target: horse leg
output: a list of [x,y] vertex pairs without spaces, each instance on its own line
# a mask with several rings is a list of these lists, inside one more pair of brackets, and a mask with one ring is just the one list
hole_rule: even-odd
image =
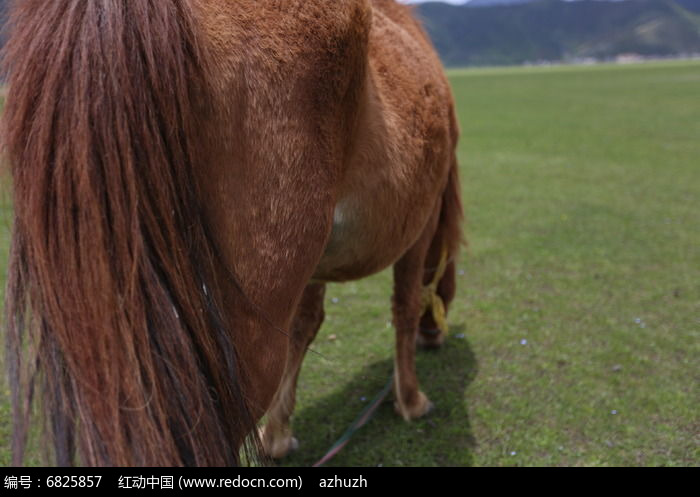
[[306,287],[296,312],[292,328],[292,334],[288,351],[285,369],[282,380],[267,414],[267,421],[260,434],[261,441],[265,454],[273,458],[281,458],[298,447],[298,441],[293,437],[289,422],[295,406],[296,385],[306,351],[316,336],[324,318],[323,302],[325,293],[325,284],[311,284]]
[[[436,290],[437,295],[442,301],[444,308],[443,320],[446,316],[449,306],[454,298],[456,290],[456,266],[454,260],[447,260],[444,271],[441,275],[437,274],[446,242],[440,234],[442,226],[440,226],[433,240],[427,256],[423,282],[424,287],[431,284],[436,276],[440,278]],[[424,348],[438,348],[443,344],[447,334],[447,330],[441,328],[437,321],[432,308],[427,308],[420,319],[419,329],[417,340],[418,345]]]
[[393,316],[396,335],[396,352],[394,378],[394,387],[396,399],[395,407],[398,413],[406,420],[417,418],[425,414],[432,408],[432,404],[419,389],[415,366],[416,339],[422,310],[422,293],[426,259],[430,246],[435,234],[440,212],[438,203],[438,208],[433,215],[420,238],[402,257],[394,266]]
[[434,291],[437,295],[441,309],[435,309],[434,305],[424,306],[417,337],[418,345],[426,348],[436,348],[441,346],[447,335],[446,317],[450,304],[454,298],[456,290],[456,270],[455,257],[458,251],[459,245],[462,241],[462,224],[463,218],[458,175],[458,167],[457,158],[453,154],[451,169],[447,184],[443,194],[438,225],[430,246],[426,260],[423,280],[424,288],[430,289],[430,295]]

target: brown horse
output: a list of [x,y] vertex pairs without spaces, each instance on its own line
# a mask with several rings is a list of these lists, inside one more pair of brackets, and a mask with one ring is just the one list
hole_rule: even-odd
[[454,297],[454,257],[460,238],[461,211],[455,149],[458,133],[450,91],[435,53],[409,9],[388,0],[28,0],[13,3],[6,57],[10,85],[3,120],[3,143],[13,176],[15,219],[7,295],[8,355],[15,419],[14,462],[22,460],[34,391],[38,394],[56,464],[119,465],[234,465],[260,417],[269,409],[268,423],[261,433],[262,447],[269,455],[283,456],[293,444],[288,422],[302,358],[322,322],[324,283],[360,278],[393,264],[395,277],[393,309],[397,340],[395,388],[397,410],[406,420],[425,414],[431,405],[418,386],[413,358],[417,337],[426,345],[439,345],[444,339],[430,305],[423,302],[423,286],[431,281],[445,304]]

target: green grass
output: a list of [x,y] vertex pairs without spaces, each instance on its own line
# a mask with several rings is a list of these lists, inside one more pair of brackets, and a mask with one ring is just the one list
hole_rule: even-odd
[[[426,418],[412,423],[401,422],[388,401],[330,464],[351,466],[540,465],[698,465],[700,461],[700,163],[700,62],[617,66],[464,70],[450,72],[462,128],[460,155],[469,244],[460,261],[459,291],[449,317],[452,333],[441,351],[420,353],[417,359],[420,381],[437,409]],[[282,464],[306,466],[320,457],[390,377],[393,364],[393,332],[390,326],[391,273],[386,272],[361,282],[329,286],[324,325],[303,368],[294,428],[302,447]],[[7,462],[7,405],[5,393],[0,398],[0,464]],[[0,256],[6,261],[8,233],[0,231]],[[7,208],[0,216],[7,226]]]

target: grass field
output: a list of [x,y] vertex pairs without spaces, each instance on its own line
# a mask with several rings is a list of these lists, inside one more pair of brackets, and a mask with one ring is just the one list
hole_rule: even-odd
[[[460,157],[469,244],[460,261],[459,292],[450,315],[451,335],[441,351],[420,353],[417,365],[423,388],[437,406],[429,417],[409,424],[399,420],[388,401],[331,464],[347,466],[638,465],[700,465],[700,87],[700,62],[615,66],[462,70],[451,73],[462,129]],[[390,271],[360,282],[329,286],[326,322],[304,366],[294,427],[302,448],[282,464],[307,465],[318,459],[387,381],[393,367],[393,334],[390,324]],[[7,394],[0,395],[0,465],[8,462]],[[5,262],[9,235],[6,229],[0,233],[0,260]],[[2,227],[9,225],[7,207],[2,212]]]

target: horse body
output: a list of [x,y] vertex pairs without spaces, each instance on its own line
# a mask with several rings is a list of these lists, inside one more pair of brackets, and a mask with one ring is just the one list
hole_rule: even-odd
[[[436,327],[421,301],[422,285],[433,279],[442,253],[451,258],[436,290],[447,304],[454,295],[454,256],[460,237],[460,206],[455,154],[457,128],[449,86],[433,49],[407,8],[386,0],[314,0],[187,0],[123,5],[120,0],[55,0],[43,18],[36,0],[25,0],[14,7],[15,32],[10,38],[11,85],[5,119],[6,142],[15,184],[16,221],[8,299],[11,353],[22,356],[23,332],[33,341],[45,378],[43,396],[59,463],[69,463],[77,449],[86,464],[236,464],[237,448],[269,408],[268,422],[261,435],[263,450],[278,458],[295,445],[289,427],[297,379],[305,351],[322,323],[324,283],[360,278],[395,264],[394,321],[397,330],[396,391],[398,412],[407,420],[424,414],[431,406],[418,387],[413,360],[418,327]],[[20,365],[12,361],[19,456],[25,430]],[[67,291],[51,268],[68,260],[65,270],[97,275],[83,283],[76,275]],[[442,332],[421,337],[436,346],[445,338]],[[102,398],[94,395],[100,384],[108,385]],[[113,125],[121,126],[115,139],[108,134]],[[175,32],[188,43],[171,43]],[[88,230],[95,224],[100,231],[91,238]],[[110,56],[124,62],[114,69]],[[40,41],[28,46],[35,32]]]

